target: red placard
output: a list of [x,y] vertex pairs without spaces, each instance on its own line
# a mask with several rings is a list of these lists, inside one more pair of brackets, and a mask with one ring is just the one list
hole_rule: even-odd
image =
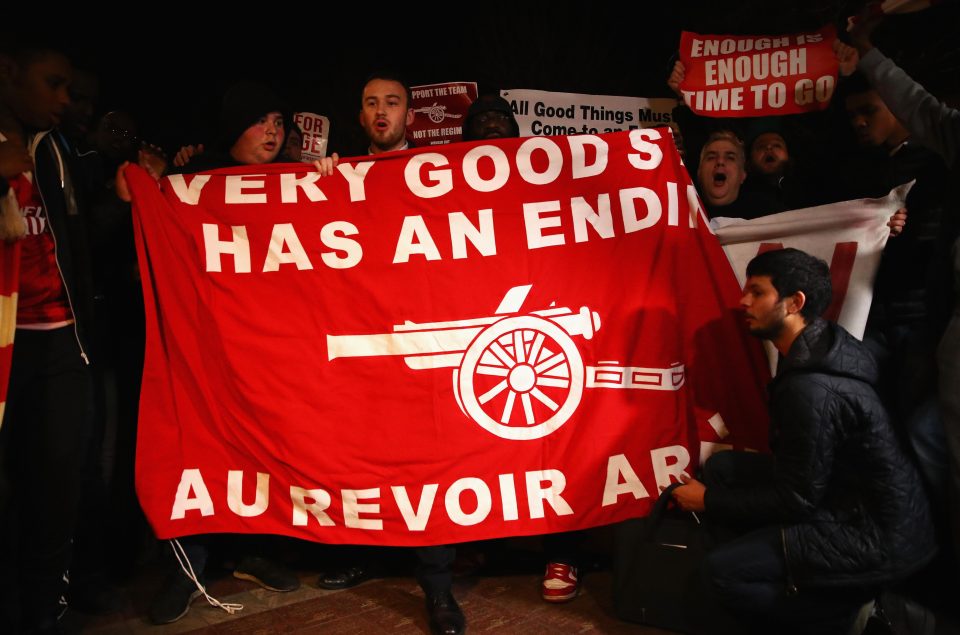
[[462,140],[462,128],[468,108],[477,98],[477,84],[473,82],[448,82],[438,84],[411,86],[411,107],[415,112],[415,118],[412,124],[407,127],[407,138],[415,146],[441,145]]
[[681,33],[680,60],[685,68],[685,76],[680,88],[685,103],[697,114],[718,117],[746,117],[795,114],[827,109],[836,85],[838,66],[831,47],[836,37],[834,26],[827,26],[815,32],[776,36],[705,35],[688,32]]
[[214,532],[278,533],[330,543],[421,545],[580,529],[645,514],[660,488],[721,446],[766,448],[765,365],[760,347],[746,332],[735,310],[740,292],[722,250],[705,223],[696,193],[665,128],[596,136],[544,137],[466,143],[342,160],[334,176],[320,178],[302,164],[254,166],[162,179],[160,188],[138,167],[126,170],[135,194],[135,215],[148,314],[148,337],[139,426],[137,484],[141,502],[159,538]]

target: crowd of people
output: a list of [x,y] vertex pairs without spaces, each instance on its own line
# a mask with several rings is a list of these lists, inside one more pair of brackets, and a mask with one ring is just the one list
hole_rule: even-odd
[[[704,121],[681,104],[673,114],[682,134],[684,157],[709,217],[753,218],[840,200],[883,196],[897,185],[916,179],[905,207],[890,220],[892,237],[883,255],[863,344],[819,317],[831,299],[827,265],[793,249],[767,253],[752,261],[742,303],[749,330],[776,345],[782,361],[770,392],[771,454],[719,453],[672,494],[680,506],[716,518],[731,536],[705,562],[706,592],[758,632],[850,632],[883,588],[923,569],[940,546],[940,563],[955,580],[960,534],[960,322],[950,275],[960,284],[960,251],[952,248],[960,226],[955,195],[960,112],[941,104],[872,45],[874,18],[862,20],[835,49],[842,77],[835,98],[861,147],[855,179],[827,173],[819,162],[798,159],[788,122],[774,119]],[[147,539],[133,489],[133,461],[144,321],[123,166],[136,161],[154,176],[299,160],[298,130],[289,107],[271,87],[247,81],[223,94],[216,131],[170,154],[141,140],[133,116],[112,110],[93,122],[97,77],[72,68],[69,58],[52,49],[24,48],[0,53],[0,194],[4,200],[0,239],[20,245],[18,305],[7,401],[0,433],[0,619],[12,632],[55,633],[66,606],[97,611],[112,608],[104,535],[124,538],[109,548],[131,563]],[[229,551],[236,576],[277,592],[296,590],[301,580],[274,557],[267,537],[191,536],[174,545],[168,576],[152,601],[148,617],[156,624],[175,622],[206,589],[204,572],[211,551]],[[360,96],[359,120],[372,156],[408,148],[407,129],[414,120],[409,86],[395,73],[370,75]],[[454,546],[437,545],[414,550],[431,630],[446,634],[465,633],[466,620],[453,595]],[[543,600],[564,603],[577,597],[581,573],[580,533],[544,536]],[[521,133],[510,104],[497,94],[481,94],[462,120],[464,141],[517,137]],[[319,573],[319,587],[342,590],[374,576],[380,549],[345,549],[342,565]],[[666,83],[678,94],[685,70],[678,61]],[[338,155],[314,163],[323,176],[333,172]]]

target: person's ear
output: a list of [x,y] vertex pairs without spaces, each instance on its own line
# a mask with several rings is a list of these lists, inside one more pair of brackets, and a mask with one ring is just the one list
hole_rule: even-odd
[[785,299],[785,305],[788,315],[800,313],[806,302],[806,296],[802,291],[798,291]]

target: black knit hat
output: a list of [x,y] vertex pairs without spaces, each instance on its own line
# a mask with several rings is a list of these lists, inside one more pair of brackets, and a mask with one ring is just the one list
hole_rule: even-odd
[[478,115],[487,112],[501,112],[509,115],[514,136],[519,137],[519,127],[510,104],[501,96],[494,94],[486,94],[478,97],[469,107],[463,126],[463,130],[464,140],[471,140],[469,137],[469,129],[471,120]]
[[292,122],[290,114],[282,100],[272,91],[264,85],[253,82],[240,82],[229,88],[223,98],[219,123],[218,147],[223,151],[228,151],[244,132],[261,118],[272,112],[281,112],[285,122]]

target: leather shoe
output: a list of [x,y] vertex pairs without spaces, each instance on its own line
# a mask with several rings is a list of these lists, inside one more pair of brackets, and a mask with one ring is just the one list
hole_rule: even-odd
[[299,579],[287,568],[276,562],[262,557],[245,556],[237,566],[233,574],[237,578],[251,581],[268,590],[280,592],[287,592],[297,590],[300,585]]
[[323,589],[332,590],[339,590],[353,587],[367,580],[371,577],[370,570],[366,567],[361,565],[332,570],[328,572],[321,573],[318,580],[318,586]]
[[431,632],[437,635],[463,635],[466,631],[466,620],[464,615],[450,591],[446,592],[427,596],[426,605]]

